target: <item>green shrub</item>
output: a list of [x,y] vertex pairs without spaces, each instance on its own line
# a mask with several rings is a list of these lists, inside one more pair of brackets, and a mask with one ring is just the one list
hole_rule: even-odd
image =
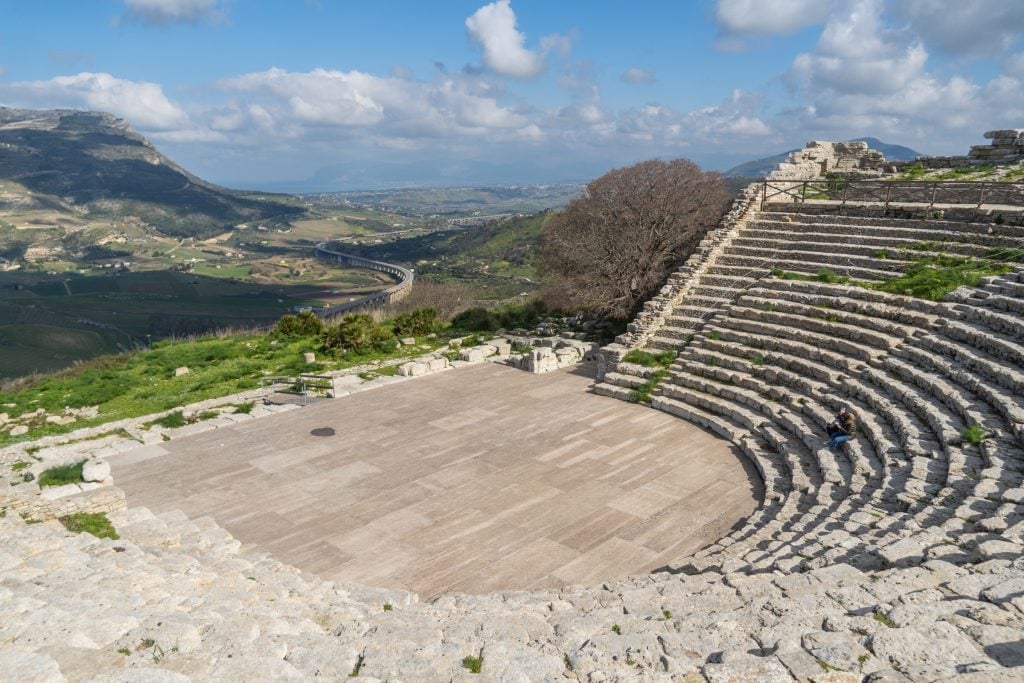
[[254,407],[255,403],[252,401],[247,401],[236,405],[236,408],[235,412],[243,414],[250,414]]
[[376,349],[380,349],[383,343],[395,338],[391,328],[377,324],[369,314],[351,314],[346,316],[335,326],[330,327],[325,330],[322,338],[324,347],[328,349],[335,349],[360,353],[366,353]]
[[976,424],[964,428],[961,432],[961,437],[965,442],[975,446],[979,445],[986,435],[985,429]]
[[477,674],[481,673],[483,664],[483,656],[478,657],[468,656],[462,660],[462,666],[471,673]]
[[324,324],[321,318],[311,311],[304,311],[297,314],[288,314],[281,317],[275,325],[273,329],[274,334],[282,336],[318,336],[324,331]]
[[119,537],[114,527],[105,514],[106,513],[78,513],[59,518],[62,525],[68,530],[74,533],[88,533],[98,538],[108,538],[116,541]]
[[522,304],[515,304],[489,309],[477,307],[468,309],[455,316],[451,322],[452,329],[458,332],[487,331],[493,332],[499,329],[526,328],[533,327],[539,322],[541,317],[549,312],[542,301],[535,299]]
[[82,470],[86,460],[82,460],[78,462],[50,468],[41,473],[38,479],[38,483],[40,487],[59,486],[72,483],[78,483],[82,481]]
[[435,331],[439,325],[438,312],[433,308],[420,308],[399,316],[392,321],[393,329],[396,335],[405,337],[410,336],[421,336],[429,334]]

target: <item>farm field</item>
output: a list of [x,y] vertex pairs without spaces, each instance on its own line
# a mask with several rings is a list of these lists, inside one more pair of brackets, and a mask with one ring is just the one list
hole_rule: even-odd
[[304,280],[298,277],[269,285],[190,273],[163,270],[96,275],[54,275],[17,272],[0,273],[0,341],[0,379],[16,377],[30,372],[59,369],[79,360],[135,348],[159,339],[206,333],[215,329],[263,327],[269,325],[296,306],[341,302],[389,285],[381,279],[365,276],[363,271],[331,273],[320,282]]

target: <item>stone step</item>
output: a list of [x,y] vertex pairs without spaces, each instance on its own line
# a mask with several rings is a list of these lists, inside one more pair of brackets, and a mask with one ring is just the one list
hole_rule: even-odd
[[942,233],[943,240],[926,240],[903,236],[880,236],[871,234],[843,233],[826,233],[810,231],[797,231],[781,230],[776,227],[760,229],[755,227],[744,231],[742,235],[733,241],[729,252],[749,253],[753,250],[770,251],[804,250],[818,252],[836,248],[840,244],[843,252],[853,253],[865,256],[875,256],[882,250],[887,250],[893,257],[911,259],[936,254],[949,253],[981,257],[992,249],[1007,245],[1003,243],[1014,238],[992,238],[989,245],[977,243],[975,236],[952,233]]
[[730,253],[722,256],[716,263],[725,266],[750,269],[757,272],[766,274],[776,270],[808,274],[816,274],[824,270],[857,280],[877,281],[894,278],[903,273],[914,263],[910,261],[895,259],[882,259],[858,256],[841,253],[802,251],[775,252],[763,251],[752,255],[737,253]]
[[874,217],[847,215],[841,216],[805,213],[787,213],[768,209],[748,224],[752,226],[764,224],[779,225],[786,229],[797,229],[801,226],[818,226],[847,234],[864,232],[873,228],[919,231],[930,230],[940,234],[952,232],[981,236],[992,234],[1010,237],[1024,238],[1024,227],[1006,224],[986,223],[973,223],[957,221],[910,219],[903,219],[887,217]]

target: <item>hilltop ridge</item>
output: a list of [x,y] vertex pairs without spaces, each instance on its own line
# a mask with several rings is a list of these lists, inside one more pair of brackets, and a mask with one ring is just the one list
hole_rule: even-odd
[[302,215],[306,210],[290,196],[230,190],[205,181],[170,160],[125,121],[109,113],[71,110],[31,110],[0,107],[0,182],[6,181],[0,199],[0,208],[48,208],[69,213],[105,216],[134,216],[167,235],[179,237],[208,237],[242,222],[255,221],[277,224]]

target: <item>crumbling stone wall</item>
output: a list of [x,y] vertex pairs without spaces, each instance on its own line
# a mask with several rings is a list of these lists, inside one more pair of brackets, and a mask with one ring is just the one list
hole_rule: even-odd
[[770,180],[800,180],[824,177],[829,174],[858,175],[879,175],[885,163],[884,156],[876,150],[870,149],[866,142],[841,142],[809,141],[804,149],[791,153],[787,159],[779,165],[779,168],[768,176]]

